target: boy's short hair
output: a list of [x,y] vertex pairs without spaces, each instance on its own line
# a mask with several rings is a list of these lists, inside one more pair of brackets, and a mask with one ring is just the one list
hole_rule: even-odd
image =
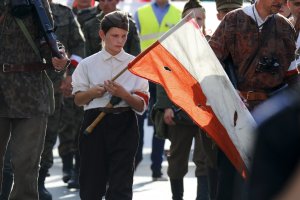
[[109,29],[114,27],[122,29],[128,31],[129,29],[129,23],[128,16],[125,12],[119,11],[113,11],[113,12],[106,14],[102,20],[101,19],[100,26],[100,30],[104,31],[105,35],[107,33]]

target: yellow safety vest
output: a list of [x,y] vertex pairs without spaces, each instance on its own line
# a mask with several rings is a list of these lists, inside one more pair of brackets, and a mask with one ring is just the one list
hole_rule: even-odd
[[140,34],[141,48],[142,52],[144,50],[152,44],[162,35],[166,32],[172,27],[180,21],[181,17],[181,12],[179,9],[172,5],[171,4],[168,11],[165,15],[160,25],[159,24],[156,17],[151,4],[150,5],[146,5],[140,8],[137,13],[140,25]]

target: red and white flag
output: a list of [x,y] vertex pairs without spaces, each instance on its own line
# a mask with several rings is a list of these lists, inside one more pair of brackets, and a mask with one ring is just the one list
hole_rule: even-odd
[[192,12],[166,33],[156,42],[138,56],[129,64],[128,69],[135,74],[163,86],[168,96],[174,103],[180,107],[203,129],[204,129],[223,151],[242,175],[246,176],[252,157],[252,150],[254,138],[254,129],[256,124],[250,113],[242,101],[231,83],[222,66],[213,52],[193,17],[193,13]]

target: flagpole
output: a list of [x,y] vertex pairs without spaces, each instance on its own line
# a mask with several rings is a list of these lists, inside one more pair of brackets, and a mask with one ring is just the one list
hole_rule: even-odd
[[[89,126],[85,129],[84,134],[87,135],[91,134],[96,126],[97,126],[104,117],[106,114],[106,113],[102,111]],[[128,68],[128,66],[127,66],[116,75],[110,80],[113,81],[114,81],[124,73]],[[118,101],[112,101],[112,98],[109,103],[106,104],[105,108],[114,108],[112,107],[121,101],[117,102]]]

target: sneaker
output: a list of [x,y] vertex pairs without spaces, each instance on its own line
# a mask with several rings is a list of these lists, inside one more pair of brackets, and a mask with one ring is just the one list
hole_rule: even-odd
[[152,177],[152,181],[168,181],[168,178],[161,175],[162,176],[156,177]]

